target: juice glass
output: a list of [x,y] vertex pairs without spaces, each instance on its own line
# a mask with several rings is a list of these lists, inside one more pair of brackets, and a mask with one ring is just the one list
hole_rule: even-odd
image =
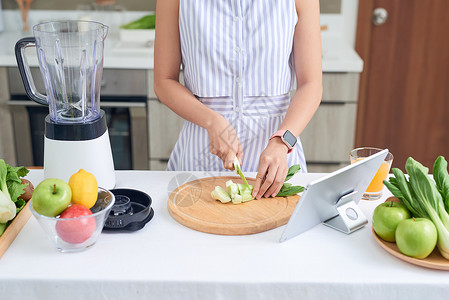
[[[393,155],[389,152],[369,185],[362,198],[362,199],[367,200],[376,200],[381,198],[383,189],[384,187],[383,180],[387,179],[388,174],[390,170],[393,159]],[[350,153],[350,158],[352,164],[378,152],[382,151],[382,149],[375,148],[371,147],[363,147],[361,148],[353,149]]]

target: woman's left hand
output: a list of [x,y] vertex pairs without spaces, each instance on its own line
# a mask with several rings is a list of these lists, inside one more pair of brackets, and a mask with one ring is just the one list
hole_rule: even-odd
[[280,137],[272,138],[265,149],[261,154],[259,161],[259,166],[252,196],[259,200],[262,196],[267,197],[273,197],[278,194],[285,180],[288,170],[287,157],[286,159],[288,148],[282,141]]

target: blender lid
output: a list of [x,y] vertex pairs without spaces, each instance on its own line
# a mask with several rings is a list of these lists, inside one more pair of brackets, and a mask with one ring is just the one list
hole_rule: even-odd
[[112,208],[103,228],[103,231],[112,232],[117,232],[136,231],[141,229],[154,217],[154,211],[151,207],[152,201],[151,197],[147,194],[139,190],[123,188],[109,190],[115,195],[116,200]]

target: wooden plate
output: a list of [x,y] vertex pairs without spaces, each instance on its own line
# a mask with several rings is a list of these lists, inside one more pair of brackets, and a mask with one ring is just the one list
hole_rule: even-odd
[[442,270],[449,270],[449,260],[445,259],[440,253],[436,246],[435,250],[426,258],[424,259],[419,259],[410,257],[405,255],[400,252],[395,242],[388,242],[383,240],[377,235],[373,228],[373,234],[375,238],[379,245],[389,253],[398,258],[409,263],[428,268]]
[[29,208],[29,201],[25,206],[13,220],[6,229],[3,233],[0,238],[0,259],[6,251],[14,240],[20,231],[31,216],[31,212]]
[[[211,177],[200,179],[185,183],[174,190],[170,195],[168,202],[168,209],[172,217],[180,223],[188,227],[202,232],[225,235],[241,235],[258,233],[278,227],[287,223],[296,206],[299,199],[298,195],[287,197],[263,198],[239,204],[228,203],[224,204],[214,199],[210,195],[215,186],[219,185],[225,188],[225,181],[232,180],[237,183],[243,183],[239,177],[229,176],[223,176],[219,177]],[[249,184],[254,184],[255,179],[247,178]]]

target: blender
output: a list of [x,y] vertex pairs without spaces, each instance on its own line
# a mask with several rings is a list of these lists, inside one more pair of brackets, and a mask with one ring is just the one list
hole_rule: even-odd
[[[45,119],[44,152],[44,178],[58,178],[67,181],[78,169],[83,169],[93,174],[96,178],[99,186],[108,189],[115,187],[115,176],[113,160],[105,114],[100,108],[100,93],[103,64],[103,57],[104,41],[108,32],[108,26],[97,22],[69,20],[41,23],[33,27],[34,37],[27,37],[19,40],[14,48],[19,69],[26,92],[31,99],[38,103],[49,106],[49,113]],[[37,56],[46,91],[46,96],[36,90],[24,49],[35,46]]]

